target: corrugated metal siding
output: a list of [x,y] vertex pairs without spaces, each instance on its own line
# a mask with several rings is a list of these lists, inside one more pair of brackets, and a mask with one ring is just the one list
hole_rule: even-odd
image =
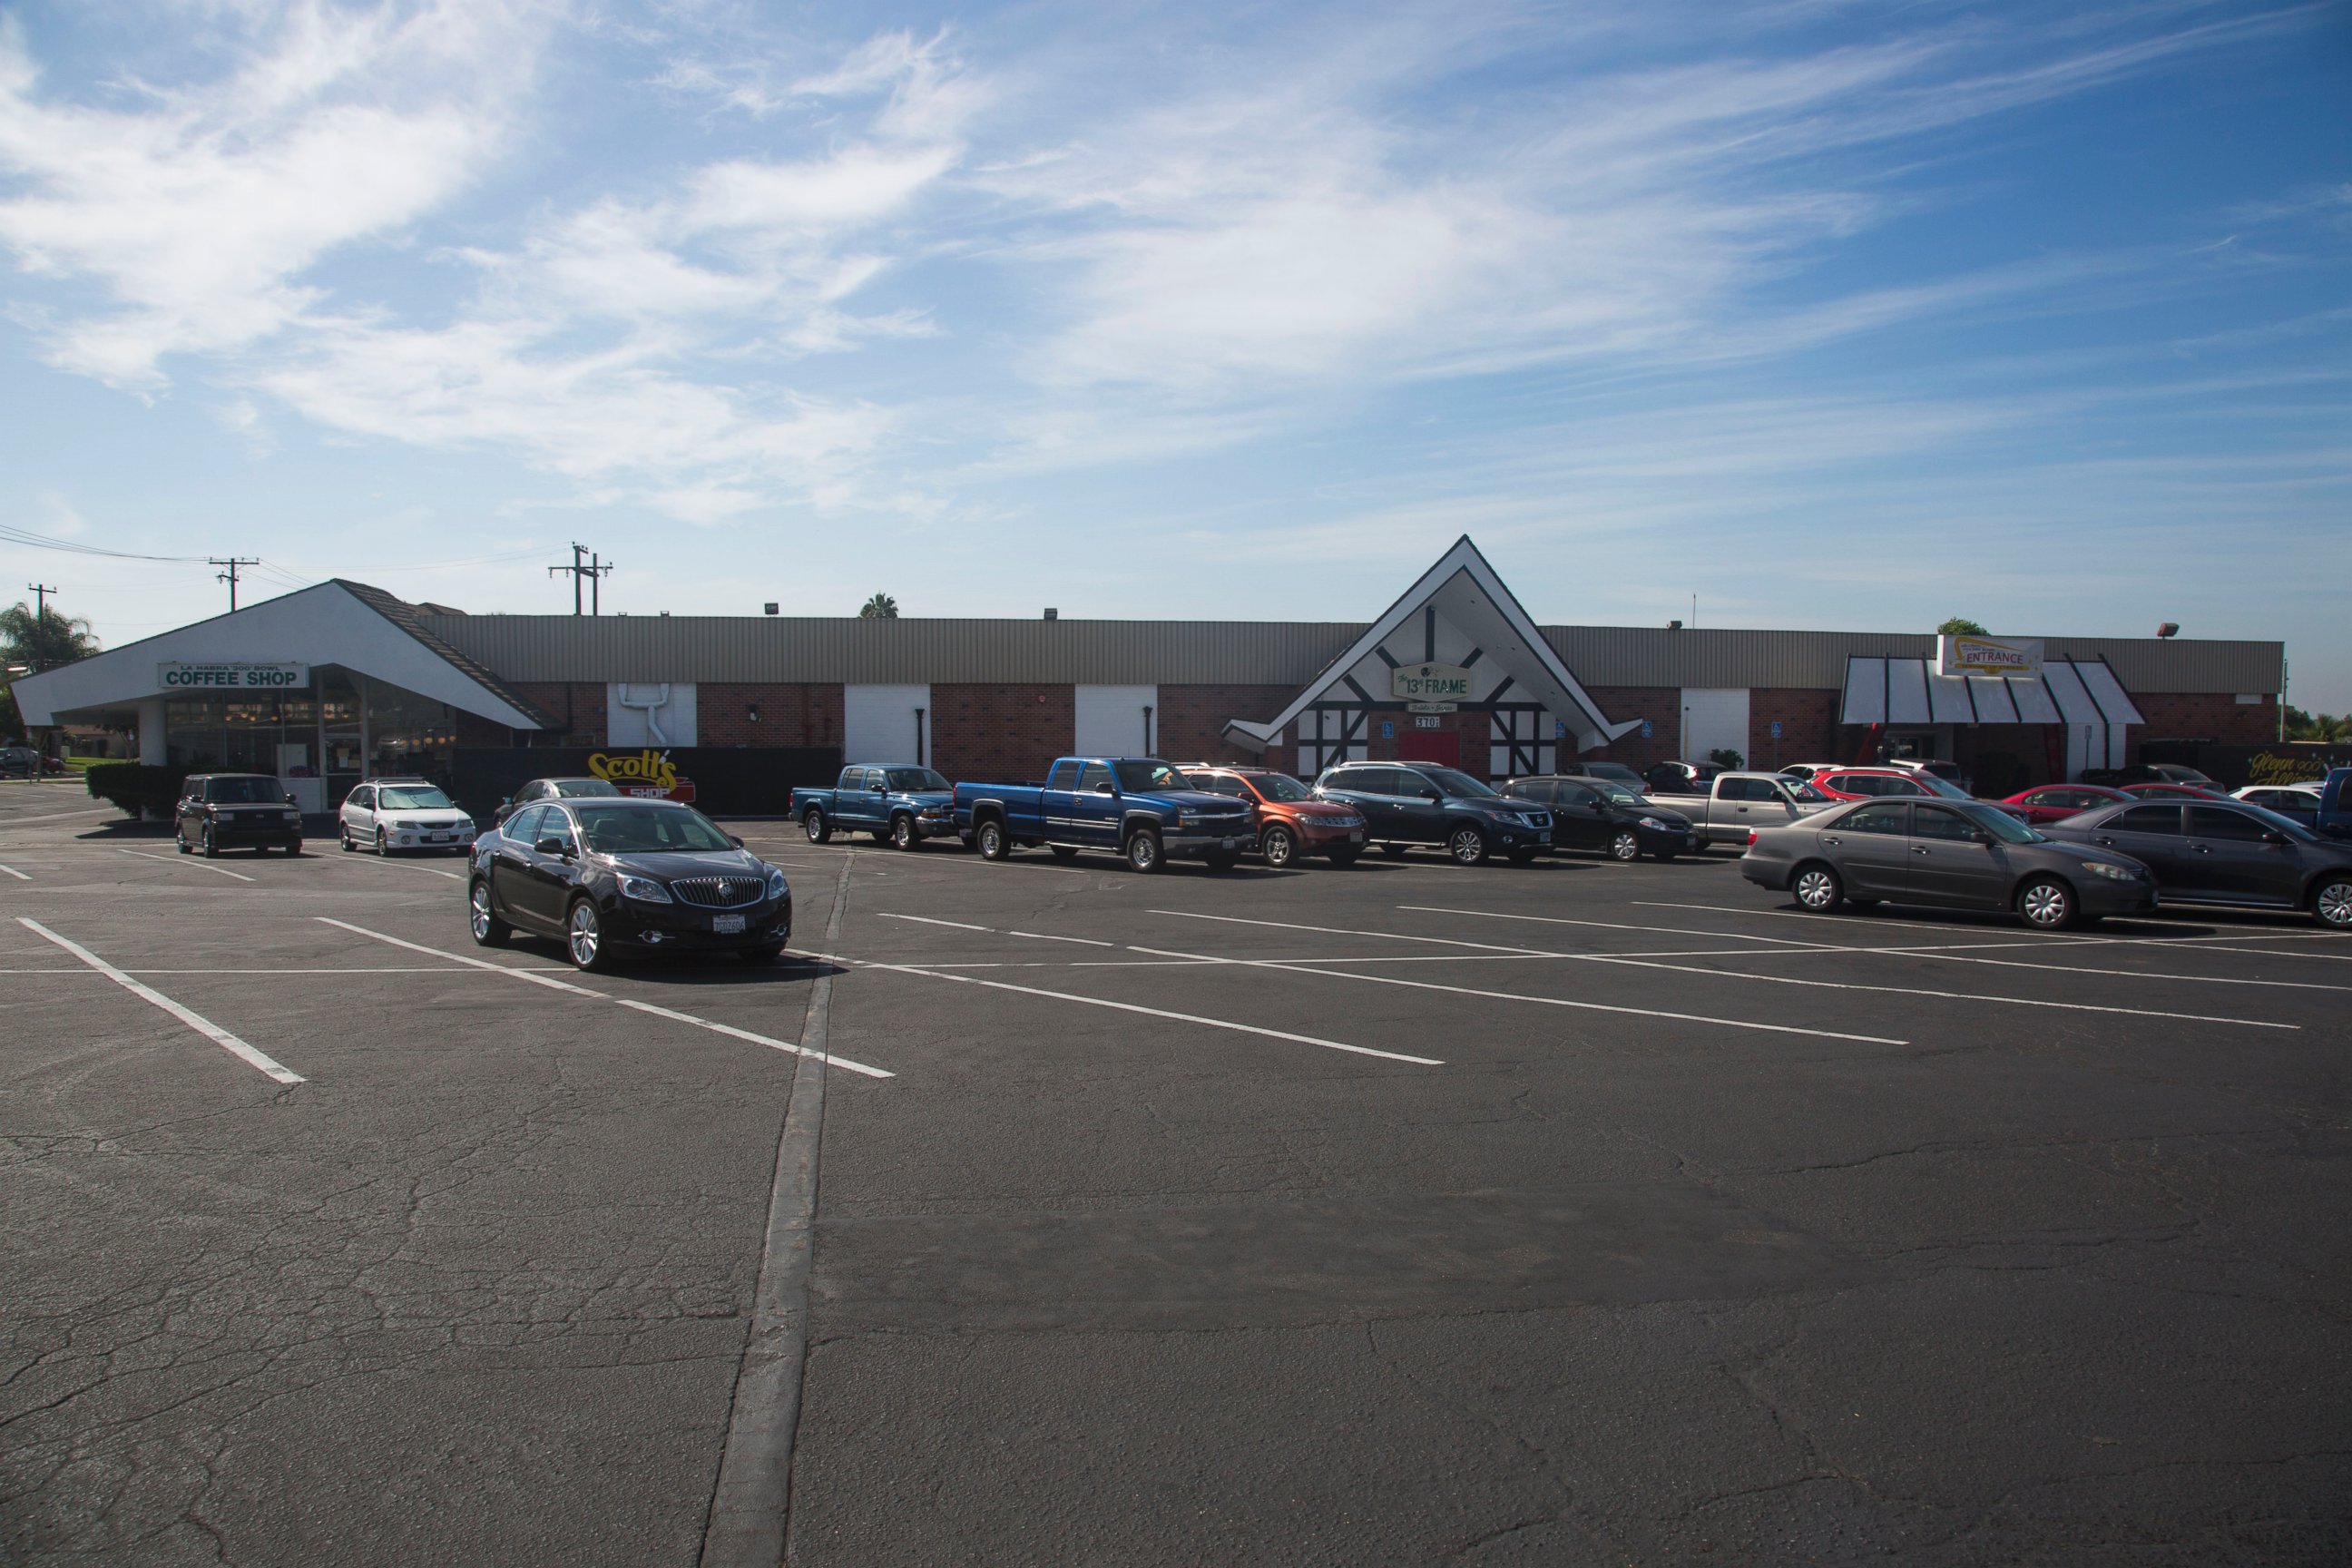
[[[1365,625],[1334,623],[1040,620],[463,616],[418,616],[433,634],[509,681],[629,680],[900,683],[952,681],[1130,684],[1305,684],[1343,652]],[[1541,631],[1586,686],[1842,689],[1849,657],[1933,658],[1935,637],[1914,633],[1548,626]],[[2044,637],[2049,658],[2105,659],[2131,692],[2277,692],[2284,651],[2280,642]]]

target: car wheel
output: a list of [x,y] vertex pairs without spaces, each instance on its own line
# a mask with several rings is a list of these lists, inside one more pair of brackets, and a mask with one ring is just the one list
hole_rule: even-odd
[[593,902],[586,899],[578,899],[572,903],[566,922],[566,955],[575,967],[584,972],[598,972],[609,967],[608,951],[603,938],[601,918]]
[[356,847],[350,833],[348,826],[339,824],[339,847],[343,853],[352,853]]
[[203,828],[201,836],[201,852],[205,858],[217,858],[218,850],[213,825],[208,822]]
[[380,858],[387,858],[390,852],[387,831],[380,826],[375,831],[373,844],[373,852]]
[[2332,930],[2341,931],[2352,931],[2352,879],[2336,877],[2326,880],[2315,890],[2312,906],[2315,916],[2321,924]]
[[977,847],[982,857],[986,860],[1000,861],[1008,858],[1012,848],[1011,841],[1003,824],[992,818],[981,823],[976,831]]
[[738,958],[747,964],[765,964],[774,962],[783,952],[783,943],[772,942],[736,951]]
[[1276,826],[1267,827],[1262,837],[1259,850],[1268,868],[1280,868],[1289,866],[1297,858],[1298,851],[1297,841],[1293,832],[1285,826]]
[[1474,825],[1465,824],[1454,827],[1449,834],[1446,843],[1447,853],[1456,863],[1467,866],[1481,864],[1486,859],[1488,852],[1487,839],[1483,830]]
[[910,852],[921,847],[912,816],[900,812],[893,816],[889,831],[889,840],[895,848],[901,852]]
[[813,807],[803,816],[803,824],[806,838],[813,844],[825,844],[833,835],[831,826],[820,809]]
[[2027,925],[2042,930],[2063,930],[2075,924],[2078,918],[2078,906],[2073,889],[2062,881],[2052,878],[2038,878],[2025,884],[2017,896],[2016,910]]
[[504,946],[512,933],[512,928],[495,914],[488,883],[477,879],[469,889],[469,923],[473,940],[479,945],[493,947]]
[[185,838],[184,826],[175,827],[175,847],[179,854],[185,855],[192,853],[192,847]]
[[1379,847],[1382,854],[1391,858],[1402,858],[1407,851],[1410,846],[1401,843],[1383,842]]
[[1157,834],[1146,829],[1133,832],[1129,836],[1124,847],[1125,857],[1131,869],[1140,874],[1155,874],[1162,868],[1163,860],[1161,841]]
[[1836,872],[1825,865],[1813,863],[1800,868],[1792,881],[1791,889],[1800,906],[1810,912],[1827,913],[1838,908],[1843,898],[1843,883]]
[[1353,865],[1360,857],[1360,850],[1353,847],[1342,849],[1336,849],[1329,852],[1328,857],[1331,864],[1335,867],[1343,868]]
[[1621,828],[1612,837],[1608,851],[1611,858],[1621,863],[1631,863],[1638,858],[1640,851],[1638,837],[1631,828]]

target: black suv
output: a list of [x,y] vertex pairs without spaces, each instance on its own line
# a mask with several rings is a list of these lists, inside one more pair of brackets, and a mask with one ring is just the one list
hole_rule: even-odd
[[224,848],[251,847],[265,852],[273,846],[299,856],[302,843],[299,814],[280,780],[269,774],[194,774],[185,778],[175,813],[175,845],[182,855],[198,851],[209,858]]
[[749,963],[775,959],[790,937],[793,907],[787,879],[691,807],[674,802],[622,797],[527,804],[475,843],[468,883],[469,921],[474,941],[485,946],[502,946],[516,929],[561,938],[573,965],[591,972],[608,968],[623,951],[732,951]]
[[1454,769],[1429,763],[1349,762],[1328,768],[1316,780],[1315,794],[1320,798],[1353,806],[1365,817],[1365,837],[1393,858],[1415,844],[1441,845],[1460,864],[1475,865],[1497,849],[1522,864],[1549,847],[1551,826],[1549,810],[1504,796],[1488,785]]

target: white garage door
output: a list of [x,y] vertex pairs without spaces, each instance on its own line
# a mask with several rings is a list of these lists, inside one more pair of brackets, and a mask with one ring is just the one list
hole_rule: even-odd
[[1685,760],[1706,761],[1715,750],[1727,749],[1740,753],[1745,761],[1749,743],[1749,689],[1683,689],[1681,692],[1682,742],[1680,754]]
[[[845,690],[844,763],[928,763],[930,748],[931,703],[929,685],[846,685]],[[918,748],[918,713],[921,728],[919,753]]]
[[[1075,753],[1082,755],[1139,756],[1151,755],[1159,726],[1159,701],[1157,686],[1077,685],[1075,689]],[[1150,708],[1151,734],[1147,736],[1145,709]]]

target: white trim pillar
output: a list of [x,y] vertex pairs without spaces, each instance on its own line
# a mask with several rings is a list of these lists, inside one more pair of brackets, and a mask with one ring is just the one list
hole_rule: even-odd
[[161,766],[167,764],[166,699],[161,696],[141,699],[137,706],[137,721],[140,762],[145,765]]

